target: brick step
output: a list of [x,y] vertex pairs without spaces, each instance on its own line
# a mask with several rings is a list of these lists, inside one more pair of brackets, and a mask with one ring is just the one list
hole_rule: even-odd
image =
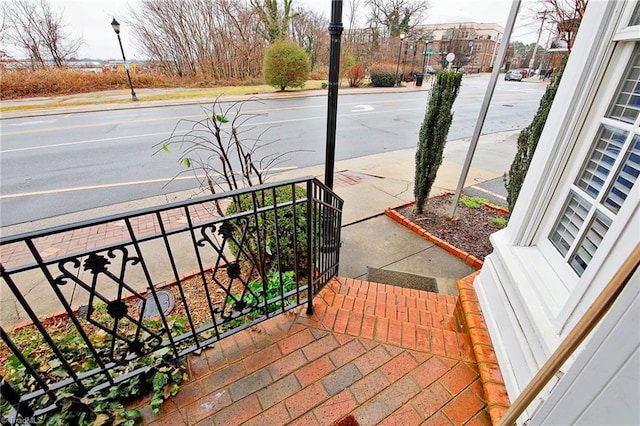
[[437,326],[422,325],[406,320],[392,319],[345,309],[340,309],[322,304],[314,304],[314,315],[323,328],[348,335],[372,340],[382,343],[394,345],[423,352],[474,362],[475,360],[472,350],[471,342],[468,334]]
[[337,310],[344,310],[364,315],[371,315],[377,318],[383,318],[452,331],[456,331],[455,321],[453,319],[457,298],[453,296],[360,280],[344,278],[338,278],[331,281],[320,294],[325,304]]

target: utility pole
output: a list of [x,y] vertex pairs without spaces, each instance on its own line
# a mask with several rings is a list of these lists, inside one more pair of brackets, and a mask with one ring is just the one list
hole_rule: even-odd
[[539,29],[537,38],[536,43],[534,47],[533,53],[528,66],[529,70],[533,69],[536,55],[541,36],[545,20],[546,20],[546,15],[547,11],[542,11],[544,12],[539,12],[539,15],[541,19],[541,24]]
[[497,58],[496,65],[492,71],[485,95],[471,140],[465,161],[461,173],[456,191],[452,203],[450,213],[452,219],[455,215],[457,205],[463,190],[464,184],[466,180],[486,117],[490,102],[494,92],[498,77],[501,65],[503,63],[521,2],[521,0],[513,0],[505,28]]

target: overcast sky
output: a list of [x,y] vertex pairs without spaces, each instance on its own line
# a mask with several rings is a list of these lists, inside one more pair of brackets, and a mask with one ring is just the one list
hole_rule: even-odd
[[[116,37],[110,25],[113,16],[122,24],[121,35],[127,57],[131,59],[142,56],[129,36],[126,24],[129,5],[135,6],[138,0],[49,0],[53,6],[64,11],[64,20],[68,32],[75,36],[82,36],[85,42],[79,52],[79,57],[87,57],[99,59],[116,59],[121,57]],[[469,21],[491,23],[496,23],[505,26],[511,6],[512,0],[430,0],[427,23],[437,23]],[[539,24],[532,19],[529,4],[534,4],[534,0],[524,0],[512,39],[528,43],[535,42]],[[331,0],[294,0],[294,4],[304,4],[316,11],[324,13],[328,21],[331,10]],[[343,20],[346,20],[346,0],[343,4]]]

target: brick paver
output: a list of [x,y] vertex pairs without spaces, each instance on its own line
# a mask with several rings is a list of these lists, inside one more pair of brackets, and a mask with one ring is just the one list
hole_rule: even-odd
[[[315,300],[314,314],[308,317],[302,308],[294,315],[283,315],[246,330],[190,359],[191,378],[158,417],[143,409],[143,424],[167,424],[170,420],[180,424],[243,424],[265,426],[285,424],[298,425],[333,425],[350,414],[359,425],[486,425],[492,422],[484,395],[487,385],[479,377],[487,377],[496,385],[502,381],[499,370],[491,361],[490,347],[478,325],[480,321],[472,322],[472,327],[463,326],[465,333],[454,331],[459,319],[453,316],[475,305],[458,306],[454,297],[341,278],[332,280]],[[489,399],[495,410],[509,403],[499,389]],[[435,324],[424,325],[426,316],[436,317]],[[486,355],[478,366],[474,361],[477,353]],[[367,313],[372,306],[377,310],[384,313],[380,316]],[[391,313],[385,303],[392,302],[397,314]],[[467,330],[472,330],[481,343],[469,337]]]

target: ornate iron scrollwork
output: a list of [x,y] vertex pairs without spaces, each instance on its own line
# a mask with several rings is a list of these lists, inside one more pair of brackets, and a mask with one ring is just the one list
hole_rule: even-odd
[[[108,335],[109,347],[97,351],[109,361],[122,362],[131,352],[140,355],[152,352],[162,344],[164,333],[171,332],[161,328],[157,329],[145,322],[139,313],[133,314],[129,308],[137,300],[144,300],[143,296],[126,281],[128,268],[139,264],[141,259],[130,255],[125,246],[110,249],[103,253],[95,252],[89,253],[83,263],[77,258],[64,259],[57,264],[61,274],[54,279],[54,284],[61,285],[73,282],[88,295],[88,304],[78,315],[91,326],[86,330],[88,336],[95,336],[97,328]],[[100,287],[108,285],[109,290],[115,291],[116,298],[112,300],[98,289],[100,281]],[[112,272],[109,268],[114,266],[113,260],[121,259],[117,272]],[[89,273],[88,278],[78,273],[81,265],[83,270]],[[96,341],[95,346],[102,346]],[[106,311],[106,315],[99,314]]]
[[[228,322],[242,315],[259,309],[261,302],[264,298],[262,292],[257,293],[251,289],[250,284],[256,277],[258,268],[256,266],[250,253],[256,249],[255,244],[252,239],[256,232],[255,226],[246,218],[239,218],[231,220],[226,220],[217,228],[212,224],[203,225],[200,230],[201,238],[196,242],[199,247],[209,247],[213,249],[216,257],[211,275],[211,282],[217,289],[222,291],[225,296],[221,306],[212,307],[212,312],[219,318],[215,318],[221,323]],[[236,258],[232,260],[224,252],[228,248],[235,252]],[[221,280],[217,274],[224,269],[229,280]],[[238,295],[238,284],[240,284],[241,289]]]
[[227,265],[227,274],[230,279],[236,279],[240,277],[240,271],[241,273],[240,264],[236,262],[234,262]]
[[91,253],[87,258],[84,263],[84,270],[89,271],[94,274],[103,273],[107,272],[108,268],[107,267],[111,262],[103,256],[95,254],[96,253]]

